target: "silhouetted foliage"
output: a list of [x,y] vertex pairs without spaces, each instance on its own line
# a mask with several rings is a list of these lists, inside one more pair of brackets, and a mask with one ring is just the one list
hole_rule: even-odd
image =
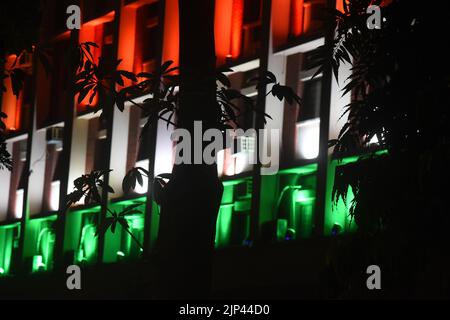
[[[448,47],[441,46],[437,50],[434,35],[448,32],[447,21],[450,10],[441,2],[434,2],[426,5],[412,1],[384,1],[381,5],[382,29],[369,29],[366,25],[368,15],[365,10],[369,5],[382,3],[368,0],[351,0],[344,3],[344,12],[334,11],[335,40],[318,49],[316,59],[321,71],[331,68],[337,80],[343,65],[350,65],[351,74],[341,86],[343,94],[350,93],[353,99],[345,108],[343,115],[347,120],[337,139],[330,141],[334,158],[340,160],[347,156],[361,154],[357,162],[338,165],[336,169],[335,183],[332,194],[334,205],[342,199],[346,204],[348,189],[352,189],[354,196],[350,204],[349,213],[358,225],[358,235],[340,243],[332,261],[335,274],[339,279],[341,296],[356,295],[366,290],[359,275],[366,266],[373,263],[381,265],[385,276],[385,287],[402,296],[424,294],[426,288],[433,288],[435,294],[448,294],[448,282],[426,283],[432,276],[427,270],[438,270],[438,266],[449,259],[445,245],[450,224],[445,201],[449,190],[447,182],[450,177],[447,163],[450,159],[450,134],[449,130],[450,110],[450,68]],[[431,247],[434,254],[428,253]]]

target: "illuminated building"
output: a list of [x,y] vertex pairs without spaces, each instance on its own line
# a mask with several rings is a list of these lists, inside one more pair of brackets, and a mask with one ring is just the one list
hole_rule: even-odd
[[[71,192],[76,178],[93,170],[111,167],[109,181],[116,193],[110,195],[109,206],[117,209],[142,200],[142,211],[148,210],[151,192],[147,193],[148,181],[131,196],[122,194],[122,178],[132,167],[153,165],[155,175],[171,171],[172,157],[171,127],[160,120],[152,154],[149,141],[139,139],[142,123],[140,111],[127,104],[123,113],[115,108],[112,131],[98,123],[98,116],[86,108],[88,98],[72,105],[68,96],[67,65],[63,57],[71,36],[65,29],[65,9],[71,2],[57,0],[45,20],[48,25],[42,37],[52,42],[56,53],[53,72],[47,77],[41,65],[32,68],[30,56],[24,55],[19,60],[28,71],[25,87],[18,100],[9,91],[2,96],[2,111],[8,114],[7,124],[9,131],[7,145],[14,162],[12,171],[0,170],[0,276],[15,275],[19,269],[31,273],[50,271],[57,263],[92,265],[99,263],[116,263],[141,259],[142,251],[120,226],[113,235],[109,230],[103,238],[95,237],[101,207],[76,204],[64,215],[59,211],[61,194]],[[311,68],[311,53],[325,42],[325,31],[318,15],[325,6],[334,6],[334,1],[318,0],[272,0],[270,34],[263,35],[263,0],[216,0],[215,27],[217,66],[227,65],[234,70],[230,75],[232,86],[240,89],[243,94],[256,99],[258,90],[246,81],[256,75],[262,59],[281,82],[294,88],[304,101],[303,107],[290,106],[270,95],[265,100],[266,111],[273,119],[268,122],[267,128],[281,129],[280,170],[277,174],[262,176],[258,184],[253,181],[253,166],[246,162],[253,148],[243,148],[233,155],[228,148],[219,154],[218,169],[225,188],[217,221],[216,248],[247,246],[255,241],[278,242],[294,241],[317,236],[331,236],[337,224],[341,233],[355,229],[344,202],[332,207],[331,196],[336,162],[329,160],[329,150],[320,144],[336,137],[346,118],[339,119],[343,107],[350,102],[350,94],[341,97],[339,86],[330,76],[322,75],[312,79],[316,69]],[[177,0],[166,0],[163,5],[154,0],[123,0],[119,7],[114,7],[114,1],[82,1],[83,22],[78,39],[79,43],[92,41],[100,46],[92,52],[95,59],[103,55],[113,55],[122,60],[120,68],[134,72],[151,71],[158,59],[179,61]],[[158,209],[154,204],[153,212],[129,217],[130,230],[149,252],[154,246],[158,228]],[[76,110],[70,126],[64,111],[68,104]],[[64,144],[64,131],[72,127],[69,151]],[[254,126],[254,117],[238,119],[245,128]],[[319,157],[325,158],[325,174],[319,177]],[[345,79],[351,71],[343,69],[339,76]],[[319,196],[324,204],[320,210],[315,207]],[[255,197],[259,203],[257,211],[251,203]],[[25,173],[27,155],[31,174]],[[36,112],[34,119],[29,118],[34,104]],[[158,32],[162,33],[162,43],[158,44]],[[251,230],[255,220],[258,230]],[[268,53],[260,52],[267,45]],[[58,218],[64,226],[57,227]],[[320,137],[321,132],[327,133],[325,137]],[[344,161],[353,161],[357,158],[349,158]],[[16,57],[10,56],[8,64]],[[61,157],[67,151],[69,157]]]

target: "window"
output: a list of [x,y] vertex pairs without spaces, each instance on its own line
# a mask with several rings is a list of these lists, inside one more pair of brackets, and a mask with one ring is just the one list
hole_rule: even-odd
[[303,103],[300,109],[298,116],[297,122],[304,121],[312,119],[319,117],[321,98],[321,94],[322,82],[321,78],[316,78],[311,80],[303,81],[303,86],[302,95]]
[[303,100],[303,103],[299,111],[297,122],[309,120],[319,117],[321,100],[322,78],[321,74],[316,75],[313,79],[313,76],[318,69],[314,67],[314,60],[313,60],[315,51],[310,51],[299,55],[301,63],[299,72],[297,76],[297,87],[299,88],[298,93]]
[[54,63],[52,74],[50,75],[51,79],[50,92],[48,93],[50,101],[48,106],[45,101],[41,101],[41,109],[44,123],[41,126],[45,126],[57,123],[63,121],[68,87],[68,71],[66,59],[66,53],[70,40],[67,38],[56,42],[55,42],[53,59],[53,65]]
[[136,30],[135,53],[134,69],[135,73],[142,72],[150,72],[154,67],[154,60],[157,54],[158,34],[158,19],[159,5],[156,1],[155,3],[144,5],[137,9],[136,18]]
[[244,17],[243,19],[244,25],[255,24],[259,23],[261,18],[262,5],[262,1],[260,0],[246,0],[244,3]]
[[243,55],[247,57],[253,56],[257,55],[260,48],[261,38],[261,28],[262,6],[262,0],[245,0],[244,3],[243,28]]
[[95,149],[94,166],[93,170],[104,170],[107,166],[107,148],[106,129],[99,129],[97,138],[95,142]]
[[[251,170],[252,166],[255,148],[254,146],[255,140],[255,136],[241,136],[233,139],[233,148],[228,148],[219,152],[217,156],[219,175],[225,174],[229,176],[239,174],[243,172]],[[249,79],[254,78],[258,73],[258,69],[252,69],[244,72],[235,72],[229,76],[232,87],[240,90],[242,94],[252,99],[254,104],[256,103],[257,97],[257,90],[255,85],[249,83]],[[234,102],[238,110],[234,110],[237,117],[236,121],[239,127],[244,130],[244,131],[254,127],[254,122],[255,114],[244,101],[240,99]],[[230,125],[234,126],[232,122]]]
[[108,161],[107,156],[108,147],[107,140],[106,123],[99,120],[99,118],[94,118],[89,121],[88,128],[88,137],[87,144],[86,161],[85,172],[89,173],[96,170],[101,170],[105,169]]
[[303,103],[299,106],[289,106],[285,104],[283,119],[282,161],[289,165],[301,159],[313,159],[317,157],[319,146],[320,118],[320,110],[322,90],[322,77],[321,73],[313,77],[317,70],[313,63],[314,51],[310,51],[305,53],[299,53],[288,56],[286,68],[286,84],[293,88],[296,88],[296,92],[302,99]]
[[[102,35],[101,52],[101,56],[106,59],[110,60],[113,58],[114,52],[114,21],[110,21],[105,23],[102,25]],[[96,32],[98,32],[97,29]]]
[[[258,69],[253,69],[243,72],[238,72],[230,75],[230,80],[232,83],[232,87],[240,90],[242,94],[252,99],[254,105],[256,105],[257,99],[257,90],[255,85],[250,83],[250,80],[258,76]],[[236,105],[240,111],[235,114],[239,117],[236,118],[240,128],[246,130],[254,127],[254,112],[241,100],[236,101]]]

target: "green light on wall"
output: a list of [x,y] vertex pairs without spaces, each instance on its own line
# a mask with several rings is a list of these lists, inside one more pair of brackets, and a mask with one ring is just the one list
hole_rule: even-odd
[[55,234],[53,230],[45,226],[40,232],[38,237],[37,246],[37,250],[38,254],[33,257],[33,261],[32,272],[45,271],[50,270],[53,264],[53,256],[55,241]]
[[82,229],[79,247],[77,254],[77,263],[84,263],[91,264],[95,263],[97,252],[97,248],[98,240],[95,234],[96,232],[96,224],[85,224]]
[[296,233],[296,238],[307,238],[311,236],[313,228],[314,205],[315,199],[315,195],[314,190],[308,189],[294,190],[292,195],[293,205],[292,215],[291,219],[292,223],[292,227]]
[[1,226],[0,229],[0,276],[5,276],[11,274],[11,265],[12,261],[16,248],[16,244],[18,243],[18,239],[20,235],[20,225],[16,223],[9,225]]
[[317,163],[312,163],[310,164],[298,167],[285,169],[279,171],[279,174],[289,174],[306,175],[314,173],[317,171]]
[[229,245],[231,237],[231,226],[233,210],[233,204],[227,204],[220,207],[216,225],[216,235],[215,239],[216,247],[219,247]]
[[55,233],[54,226],[57,216],[53,215],[47,217],[32,219],[29,222],[26,228],[24,246],[24,255],[31,264],[27,266],[31,268],[31,272],[35,272],[48,271],[52,269],[54,264]]

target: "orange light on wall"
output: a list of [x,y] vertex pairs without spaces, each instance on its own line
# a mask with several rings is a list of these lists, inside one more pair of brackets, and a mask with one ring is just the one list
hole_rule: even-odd
[[[303,31],[303,24],[304,4],[304,0],[292,0],[291,21],[291,32],[293,36],[299,36]],[[306,18],[305,21],[306,23]]]
[[303,22],[303,33],[307,33],[309,30],[311,25],[311,21],[312,13],[311,3],[304,3],[303,6],[303,12],[304,10],[303,17],[304,21]]
[[272,0],[272,14],[271,12],[272,19],[271,19],[273,38],[273,45],[275,48],[286,43],[290,32],[290,24],[291,4],[291,0]]
[[170,60],[174,61],[173,66],[179,66],[179,23],[178,4],[178,0],[166,0],[164,25],[164,30],[163,55],[163,62]]
[[[2,102],[1,107],[2,112],[6,113],[8,117],[5,119],[3,119],[8,130],[15,130],[19,128],[16,125],[16,112],[18,104],[17,98],[13,93],[11,87],[11,81],[10,76],[4,80],[4,84],[8,91],[2,93]],[[16,58],[16,55],[11,55],[7,57],[5,65],[5,71],[11,68]]]
[[[28,76],[26,75],[23,88],[21,90],[18,97],[15,96],[12,90],[11,77],[4,79],[4,84],[7,90],[7,91],[2,93],[1,111],[7,114],[7,118],[3,119],[7,130],[15,131],[21,129],[26,124],[22,122],[22,118],[23,108],[27,107],[25,104],[25,95],[29,93],[29,89]],[[20,63],[21,58],[23,58],[23,55],[29,55],[24,52],[18,59],[16,55],[9,55],[6,59],[5,66],[5,70],[10,70],[15,68],[19,68],[23,70],[28,74],[31,64],[30,62]]]
[[244,8],[244,4],[243,0],[233,0],[232,13],[231,29],[230,52],[232,58],[236,58],[240,56],[241,51],[242,37],[242,30],[243,20]]
[[[135,35],[136,13],[136,7],[126,6],[122,8],[121,13],[119,31],[118,58],[123,60],[122,61],[118,68],[125,70],[133,70],[134,59],[135,53]],[[131,80],[125,78],[125,86],[131,85]]]
[[341,12],[344,12],[343,0],[336,0],[336,9]]
[[220,65],[224,63],[226,59],[230,54],[231,27],[232,16],[233,12],[233,2],[229,0],[216,0],[215,7],[215,21],[214,25],[215,39],[215,48],[217,59],[217,64]]

